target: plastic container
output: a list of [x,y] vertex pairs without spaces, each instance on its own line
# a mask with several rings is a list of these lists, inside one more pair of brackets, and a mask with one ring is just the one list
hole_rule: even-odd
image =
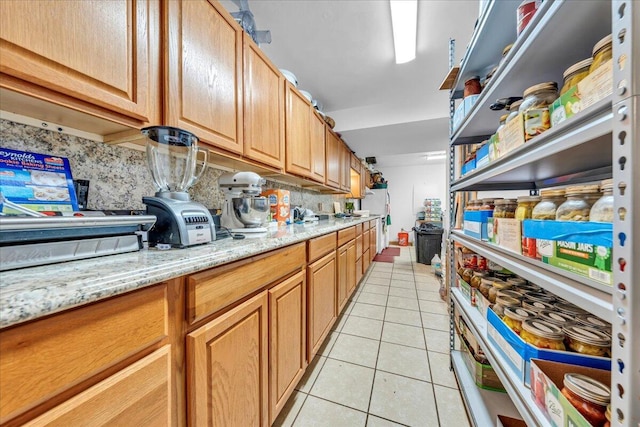
[[589,75],[591,65],[593,61],[593,58],[587,58],[573,65],[565,70],[563,74],[563,86],[559,94],[562,95]]
[[612,36],[613,35],[609,34],[594,45],[593,52],[593,61],[588,72],[592,73],[603,64],[612,59]]
[[604,425],[607,420],[605,415],[607,406],[610,402],[611,394],[611,390],[607,385],[603,384],[588,376],[574,373],[566,373],[564,377],[563,386],[561,392],[567,399],[590,424],[596,427],[600,427]]
[[549,110],[549,106],[558,98],[557,82],[546,82],[532,86],[525,90],[523,95],[524,99],[519,108],[519,112],[524,114],[524,130],[525,142],[549,129],[551,126]]
[[517,35],[519,36],[525,28],[526,28],[530,21],[537,11],[540,0],[525,0],[520,3],[517,9]]
[[517,206],[516,200],[512,199],[504,199],[500,200],[495,200],[495,207],[493,215],[494,218],[515,218],[515,214]]
[[613,180],[611,179],[601,181],[601,190],[603,194],[591,208],[588,221],[612,223],[614,218],[614,208],[613,185]]
[[[414,228],[414,244],[416,248],[416,261],[419,263],[429,265],[434,256],[441,253],[443,229],[441,228],[434,227],[428,224],[423,224],[418,228]],[[472,273],[470,272],[470,278]]]
[[402,229],[398,234],[397,236],[398,240],[398,245],[401,246],[408,246],[409,244],[409,236],[408,232],[404,231],[404,229]]
[[589,216],[591,208],[591,205],[588,201],[587,196],[595,194],[599,194],[597,185],[585,185],[583,186],[572,186],[566,188],[566,194],[567,200],[557,208],[556,215],[556,220],[563,221],[589,221]]

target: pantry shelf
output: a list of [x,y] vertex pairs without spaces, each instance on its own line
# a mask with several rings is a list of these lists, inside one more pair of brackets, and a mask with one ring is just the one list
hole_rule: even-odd
[[[471,331],[478,340],[488,359],[492,367],[497,374],[516,408],[528,426],[550,426],[550,424],[542,412],[532,400],[530,391],[524,384],[514,371],[510,370],[507,362],[494,348],[487,338],[487,321],[483,317],[480,312],[470,305],[458,288],[451,288],[451,297],[458,308],[461,314]],[[464,394],[469,394],[467,383],[460,387],[464,390]],[[491,423],[477,424],[478,426],[485,425],[495,425],[495,419]],[[452,357],[456,353],[452,352]],[[475,388],[475,383],[471,385]]]
[[559,185],[573,184],[610,178],[612,173],[612,126],[613,116],[611,104],[611,95],[593,105],[579,114],[552,128],[504,156],[479,169],[473,171],[452,183],[451,191],[475,191],[517,189],[533,189]]
[[609,322],[613,321],[612,289],[611,287],[558,268],[509,251],[466,235],[460,230],[452,230],[451,235],[452,239],[480,255],[493,261],[524,278],[536,284]]
[[[513,47],[483,91],[475,104],[452,136],[451,143],[455,145],[481,142],[486,136],[494,133],[502,111],[493,111],[488,108],[496,99],[522,95],[525,89],[540,82],[555,81],[561,85],[563,71],[580,60],[591,56],[593,45],[611,31],[611,7],[609,3],[600,1],[580,2],[580,7],[576,7],[576,2],[556,0],[543,2],[528,26],[516,41]],[[491,46],[496,51],[501,52],[504,46]],[[574,30],[577,28],[589,28],[588,32]],[[461,79],[465,78],[461,69]]]

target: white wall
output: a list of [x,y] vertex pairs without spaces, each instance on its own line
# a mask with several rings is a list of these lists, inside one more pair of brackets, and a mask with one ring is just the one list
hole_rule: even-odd
[[[425,165],[416,165],[379,168],[388,184],[388,188],[391,200],[391,225],[389,229],[389,237],[391,241],[396,241],[398,232],[403,228],[409,232],[415,224],[416,214],[421,209],[423,200],[427,198],[440,198],[444,208],[447,204],[446,176],[447,172],[445,160],[430,161]],[[410,239],[413,240],[413,232],[410,232]]]

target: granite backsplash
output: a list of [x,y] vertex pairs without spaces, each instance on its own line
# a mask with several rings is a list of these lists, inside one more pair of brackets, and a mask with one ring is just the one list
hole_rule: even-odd
[[[90,181],[88,200],[88,209],[105,210],[133,209],[140,210],[145,208],[141,197],[154,194],[155,189],[147,168],[146,153],[121,146],[115,146],[53,131],[0,119],[0,147],[61,156],[69,159],[74,179],[85,179]],[[226,171],[209,167],[197,183],[189,191],[192,199],[210,208],[221,208],[224,198],[223,194],[218,188],[217,178]],[[344,202],[344,196],[327,195],[268,180],[265,188],[276,188],[289,190],[291,205],[299,205],[317,211],[318,203],[330,204],[335,201]]]

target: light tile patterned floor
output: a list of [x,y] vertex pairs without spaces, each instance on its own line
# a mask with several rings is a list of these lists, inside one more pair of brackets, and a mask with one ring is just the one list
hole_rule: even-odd
[[275,426],[375,427],[380,426],[440,426],[465,427],[469,425],[454,375],[449,369],[449,344],[447,307],[438,294],[440,284],[428,266],[415,262],[415,247],[402,247],[400,256],[394,258],[395,263],[375,263],[352,297],[341,316],[276,421]]

